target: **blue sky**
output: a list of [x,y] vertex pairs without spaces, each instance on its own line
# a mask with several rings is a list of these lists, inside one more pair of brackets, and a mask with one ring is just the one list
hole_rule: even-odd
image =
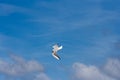
[[[0,79],[5,80],[119,80],[120,66],[120,26],[119,28],[120,22],[120,1],[118,0],[73,0],[17,0],[0,0],[0,67]],[[58,53],[61,58],[60,62],[53,58],[51,54],[52,46],[57,43],[63,45],[63,49]],[[110,65],[112,68],[111,70]],[[94,75],[90,74],[93,73]]]

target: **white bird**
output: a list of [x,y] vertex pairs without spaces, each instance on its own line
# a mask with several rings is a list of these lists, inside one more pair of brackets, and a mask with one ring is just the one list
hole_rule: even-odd
[[62,46],[59,47],[56,43],[53,47],[52,54],[52,56],[58,60],[60,60],[60,58],[57,54],[57,50],[58,52],[60,50],[64,47]]

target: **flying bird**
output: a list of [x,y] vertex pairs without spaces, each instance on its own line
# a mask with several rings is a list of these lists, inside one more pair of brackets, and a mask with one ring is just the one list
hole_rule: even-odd
[[58,60],[62,59],[57,55],[57,51],[61,50],[63,47],[64,46],[60,46],[60,48],[56,43],[53,47],[52,54],[52,56]]

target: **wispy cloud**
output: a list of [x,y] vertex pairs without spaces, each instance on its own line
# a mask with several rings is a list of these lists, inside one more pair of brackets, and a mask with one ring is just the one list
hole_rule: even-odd
[[[14,50],[15,52],[15,47],[14,49],[12,48],[16,45],[16,47],[20,47],[16,49],[21,49],[23,47],[21,47],[24,42],[25,45],[24,40],[22,40],[18,38],[11,36],[6,35],[4,34],[0,34],[0,40],[1,38],[0,43],[0,51],[11,52],[9,51]],[[12,46],[13,44],[14,46]],[[11,46],[11,47],[10,48],[10,46]],[[1,53],[1,55],[2,55],[2,54]]]
[[[119,39],[119,36],[115,35],[111,35],[109,36],[100,36],[102,37],[98,36],[100,37],[95,37],[91,38],[90,43],[89,41],[90,45],[86,46],[81,49],[81,51],[83,54],[90,55],[89,58],[93,58],[91,59],[95,58],[94,59],[100,58],[105,59],[109,57],[111,57],[111,55],[116,55],[112,53],[116,53],[115,44]],[[77,53],[79,53],[79,50],[77,50]],[[95,57],[92,57],[93,56]]]
[[[96,63],[96,60],[100,62],[104,62],[105,59],[111,57],[116,57],[116,43],[117,43],[119,39],[119,35],[112,35],[104,36],[98,35],[100,36],[90,36],[89,38],[89,36],[86,38],[82,40],[84,41],[82,41],[81,37],[79,40],[79,37],[77,41],[76,39],[76,41],[86,42],[84,43],[76,44],[72,44],[72,45],[67,43],[67,42],[63,45],[65,45],[65,48],[66,47],[70,49],[74,49],[73,50],[69,50],[70,52],[68,53],[73,53],[68,55],[70,56],[65,55],[63,56],[67,59],[68,57],[69,59],[72,58],[78,59],[82,61],[84,61],[88,63],[88,62],[92,63]],[[97,63],[98,65],[101,63]],[[66,46],[65,44],[69,44],[67,45]],[[119,55],[118,52],[117,54]],[[118,50],[118,47],[117,48]],[[81,56],[78,56],[79,55]]]
[[[106,63],[104,71],[96,66],[92,65],[87,65],[77,62],[73,64],[73,68],[75,75],[74,79],[75,78],[79,80],[82,80],[80,79],[85,80],[119,80],[120,78],[119,76],[118,78],[118,76],[120,72],[119,67],[120,69],[120,61],[118,60],[111,59]],[[105,71],[107,70],[108,72],[109,74],[108,73],[107,75]],[[114,77],[110,75],[108,75],[111,74],[115,76]]]
[[34,11],[28,8],[26,8],[19,6],[11,4],[1,3],[0,4],[0,16],[6,16],[10,15],[14,13],[18,13],[30,15],[34,14]]
[[[96,21],[101,21],[101,19],[102,19],[104,23],[104,18],[106,21],[106,17],[108,19],[113,18],[117,18],[118,15],[119,17],[119,13],[116,11],[106,10],[102,8],[102,4],[101,3],[97,3],[95,4],[94,2],[95,0],[89,0],[91,1],[93,2],[88,2],[90,1],[88,0],[84,1],[86,2],[77,0],[75,1],[69,0],[69,1],[67,0],[65,1],[55,1],[51,2],[43,1],[36,2],[35,6],[36,5],[38,5],[37,8],[45,7],[46,8],[51,11],[52,14],[48,14],[47,17],[45,15],[45,18],[43,20],[44,22],[45,20],[46,17],[46,21],[46,22],[50,23],[52,19],[52,24],[54,19],[55,22],[53,23],[56,23],[56,20],[60,22],[61,20],[61,23],[69,23],[73,22],[71,23],[78,22],[80,25],[85,19],[87,25],[88,19],[90,22],[94,20],[94,22],[91,23],[94,24],[96,23]],[[36,21],[41,21],[42,21],[40,16],[40,18],[40,20],[38,19]],[[101,0],[97,0],[98,1],[103,1]],[[35,20],[33,19],[34,22]],[[38,16],[37,19],[38,18],[39,18]],[[67,14],[64,14],[65,13]],[[53,15],[54,14],[56,15]]]
[[[109,23],[109,26],[111,26],[111,23],[116,20],[119,20],[118,15],[119,17],[119,12],[114,10],[113,11],[111,10],[107,10],[103,8],[101,2],[103,0],[96,0],[98,1],[92,0],[93,1],[89,0],[85,1],[87,2],[81,1],[77,1],[79,0],[73,1],[69,0],[71,1],[65,0],[67,1],[52,1],[54,2],[40,1],[36,2],[35,6],[36,8],[40,8],[41,10],[41,8],[46,9],[43,12],[47,10],[48,12],[47,16],[46,14],[41,16],[40,14],[38,17],[38,15],[32,19],[28,20],[28,21],[32,22],[36,22],[42,24],[40,23],[47,24],[48,24],[50,28],[51,26],[51,32],[56,32],[54,33],[48,33],[51,34],[61,33],[65,32],[78,29],[89,27],[95,26],[98,27],[96,26],[101,26]],[[43,37],[45,35],[50,36],[45,33],[44,35],[43,33]],[[39,37],[39,33],[38,36],[36,35],[34,36],[38,37]],[[93,3],[96,2],[98,3]],[[38,11],[40,11],[39,9]],[[40,36],[41,38],[41,35]]]

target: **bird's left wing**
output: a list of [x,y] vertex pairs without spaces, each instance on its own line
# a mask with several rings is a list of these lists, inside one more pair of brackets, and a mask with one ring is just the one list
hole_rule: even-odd
[[61,50],[63,47],[64,46],[61,46],[57,48],[59,49],[57,50]]

